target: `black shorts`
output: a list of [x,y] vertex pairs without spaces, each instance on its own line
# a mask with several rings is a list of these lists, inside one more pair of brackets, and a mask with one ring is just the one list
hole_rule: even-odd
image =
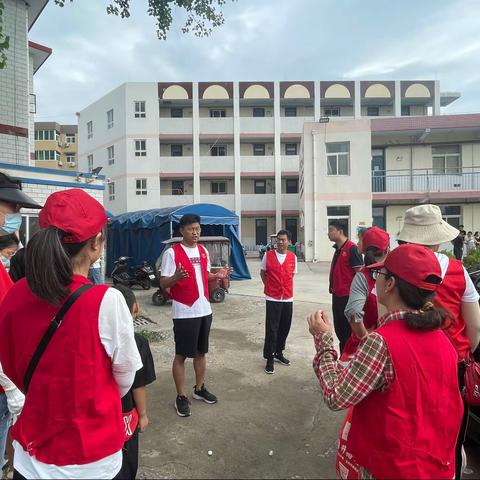
[[175,343],[175,354],[193,358],[199,353],[204,354],[208,352],[209,344],[209,336],[212,320],[212,314],[203,317],[187,318],[173,319],[173,327]]

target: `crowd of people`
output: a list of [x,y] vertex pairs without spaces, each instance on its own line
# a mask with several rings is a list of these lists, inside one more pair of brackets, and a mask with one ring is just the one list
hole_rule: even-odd
[[469,254],[476,249],[480,248],[480,232],[465,231],[464,226],[460,224],[459,229],[459,234],[451,242],[453,246],[454,252],[456,259],[461,260],[465,256]]
[[[130,288],[103,285],[97,270],[104,248],[107,219],[103,206],[79,188],[53,193],[42,208],[22,192],[20,183],[0,173],[0,365],[0,460],[3,465],[8,428],[13,442],[13,478],[135,478],[138,466],[139,433],[148,427],[146,386],[155,381],[155,368],[147,339],[134,333],[133,322],[140,308]],[[464,377],[467,363],[480,341],[480,299],[462,263],[439,252],[440,245],[460,237],[459,231],[444,221],[437,205],[423,205],[406,210],[397,248],[390,250],[390,234],[376,226],[361,230],[357,246],[349,237],[348,227],[340,220],[329,221],[328,236],[335,248],[328,282],[332,300],[333,326],[326,311],[316,311],[306,319],[317,351],[312,364],[326,405],[333,410],[348,410],[338,438],[337,472],[340,478],[461,478],[462,451],[468,419]],[[208,251],[200,244],[201,218],[186,213],[178,224],[182,241],[166,251],[162,258],[160,286],[170,290],[175,348],[172,373],[177,395],[172,404],[180,418],[192,415],[190,398],[213,405],[219,400],[206,386],[209,335],[213,319],[209,298],[208,281],[228,275],[227,267],[212,274]],[[285,354],[293,316],[294,287],[298,259],[288,248],[292,238],[286,229],[277,233],[277,246],[264,255],[259,269],[265,296],[265,334],[263,351],[266,375],[275,374],[275,364],[291,365]],[[17,249],[22,207],[39,208],[39,229],[25,248]],[[196,381],[189,396],[185,384],[186,360],[192,358]],[[335,347],[333,330],[339,342],[339,352]]]

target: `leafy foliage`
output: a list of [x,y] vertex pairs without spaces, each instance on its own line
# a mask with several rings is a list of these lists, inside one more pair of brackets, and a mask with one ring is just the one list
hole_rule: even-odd
[[[212,29],[223,24],[224,20],[223,13],[217,9],[222,7],[229,0],[148,0],[147,12],[149,16],[154,17],[156,21],[157,32],[157,37],[162,40],[166,39],[172,23],[173,17],[172,9],[176,7],[184,10],[187,14],[187,19],[182,29],[183,33],[193,32],[196,37],[204,37],[210,35]],[[125,18],[130,17],[130,8],[131,0],[111,0],[106,9],[107,13]],[[56,5],[63,7],[68,0],[55,0]],[[74,1],[70,0],[70,4]]]
[[476,248],[471,251],[468,255],[463,258],[463,263],[466,268],[478,267],[480,270],[480,248]]
[[4,7],[2,0],[0,0],[0,69],[5,68],[7,60],[6,52],[9,47],[9,40],[10,42],[9,36],[5,35],[3,32],[2,22]]

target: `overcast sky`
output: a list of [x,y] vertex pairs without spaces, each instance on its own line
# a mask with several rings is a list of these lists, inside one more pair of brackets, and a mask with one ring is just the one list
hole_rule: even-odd
[[480,0],[239,0],[224,6],[225,24],[214,30],[209,38],[199,39],[190,34],[181,34],[182,14],[177,16],[167,41],[157,40],[154,21],[146,13],[147,0],[131,0],[135,6],[129,19],[121,19],[105,13],[106,0],[77,0],[61,9],[51,0],[30,33],[30,39],[53,48],[53,54],[34,77],[37,97],[37,120],[76,123],[75,113],[125,81],[310,80],[363,79],[433,79],[441,81],[441,91],[460,91],[463,97],[445,109],[443,113],[467,113],[480,112]]

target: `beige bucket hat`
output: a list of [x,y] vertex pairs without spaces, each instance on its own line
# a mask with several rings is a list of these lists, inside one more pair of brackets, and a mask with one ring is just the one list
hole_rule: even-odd
[[429,246],[438,245],[452,240],[459,235],[459,231],[443,220],[440,208],[436,205],[430,204],[426,204],[413,207],[405,211],[403,228],[398,236],[398,240],[411,243]]

